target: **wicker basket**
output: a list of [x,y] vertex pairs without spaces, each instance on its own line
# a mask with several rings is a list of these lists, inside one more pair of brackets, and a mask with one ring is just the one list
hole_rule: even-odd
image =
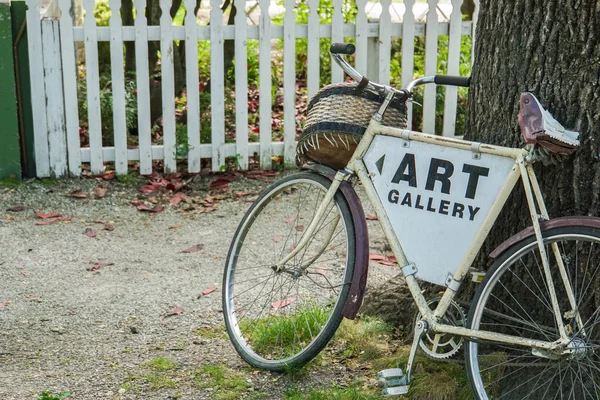
[[[372,117],[377,111],[385,97],[372,91],[359,89],[356,84],[333,84],[325,87],[315,94],[308,104],[307,113],[307,119],[296,150],[298,166],[310,160],[336,169],[340,169],[346,166]],[[386,110],[382,123],[389,126],[403,128],[407,127],[407,112],[406,103],[394,100]]]

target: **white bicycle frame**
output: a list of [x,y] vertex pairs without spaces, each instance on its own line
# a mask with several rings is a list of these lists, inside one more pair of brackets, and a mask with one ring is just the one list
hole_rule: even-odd
[[[462,336],[535,348],[542,350],[555,350],[568,344],[569,338],[563,323],[551,271],[547,252],[542,240],[540,221],[549,219],[540,188],[529,158],[529,150],[525,149],[502,147],[452,138],[443,137],[386,126],[379,123],[377,113],[371,121],[345,170],[338,171],[324,199],[296,248],[277,264],[277,268],[282,269],[285,263],[294,257],[308,242],[342,182],[354,174],[362,184],[380,222],[394,254],[403,272],[408,287],[422,317],[433,332]],[[377,135],[384,135],[406,140],[410,140],[515,159],[514,165],[464,257],[453,275],[453,280],[458,284],[448,286],[434,310],[430,309],[417,280],[411,271],[413,264],[409,263],[380,199],[371,180],[363,158]],[[560,336],[555,342],[543,341],[450,325],[440,322],[451,303],[490,230],[519,178],[523,183],[533,226],[541,257],[545,276]],[[583,326],[580,315],[577,310],[575,299],[557,244],[551,244],[552,253],[556,259],[562,281],[572,309],[568,312],[575,314],[579,326]]]

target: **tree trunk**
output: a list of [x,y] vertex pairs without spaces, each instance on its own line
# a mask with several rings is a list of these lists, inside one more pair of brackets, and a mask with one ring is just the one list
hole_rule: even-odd
[[[553,166],[535,165],[550,216],[575,215],[598,215],[600,207],[600,191],[599,144],[594,136],[600,131],[600,10],[597,0],[482,0],[477,29],[477,41],[475,51],[475,62],[469,96],[469,106],[466,130],[466,139],[495,144],[518,147],[523,145],[517,121],[519,94],[525,91],[531,91],[563,126],[580,132],[581,148],[561,164]],[[511,234],[531,224],[522,189],[509,200],[482,249],[482,257]]]

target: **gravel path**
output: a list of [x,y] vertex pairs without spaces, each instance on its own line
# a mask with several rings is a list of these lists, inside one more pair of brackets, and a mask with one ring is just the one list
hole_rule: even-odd
[[[0,399],[37,399],[41,392],[71,392],[69,399],[217,399],[213,387],[214,375],[206,374],[206,365],[217,365],[229,374],[243,374],[245,398],[283,398],[289,386],[309,387],[316,384],[344,383],[348,378],[343,366],[330,366],[323,370],[313,370],[294,383],[289,376],[250,371],[237,355],[224,333],[220,301],[222,272],[229,243],[237,224],[251,203],[229,198],[219,201],[217,210],[210,212],[182,211],[187,205],[167,206],[164,211],[156,214],[141,212],[128,203],[142,196],[136,186],[100,181],[109,187],[106,197],[78,199],[64,196],[79,188],[84,195],[92,192],[100,182],[85,179],[64,181],[50,185],[35,181],[13,188],[0,188]],[[239,177],[230,185],[228,193],[258,191],[267,184]],[[208,183],[215,177],[201,177],[190,184],[190,196],[206,199]],[[42,226],[34,212],[59,213],[72,220]],[[371,266],[371,274],[383,279],[398,271],[376,264]],[[202,243],[203,249],[188,254],[181,251]],[[99,262],[112,264],[93,271],[87,270]],[[173,360],[173,365],[161,366],[157,359]],[[23,205],[26,210],[14,212],[5,210]],[[84,233],[90,227],[97,236],[89,237]],[[161,371],[168,375],[168,381],[159,381]],[[376,237],[373,245],[382,247],[384,242]],[[115,230],[104,230],[105,224],[113,225]],[[205,295],[201,293],[214,287],[215,291]]]

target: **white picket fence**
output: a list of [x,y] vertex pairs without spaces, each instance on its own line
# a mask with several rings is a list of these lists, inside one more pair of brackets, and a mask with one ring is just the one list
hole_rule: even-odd
[[[356,69],[362,73],[370,72],[370,78],[385,84],[390,82],[390,59],[392,38],[402,37],[402,85],[412,79],[414,63],[414,36],[426,36],[425,75],[435,74],[438,55],[437,43],[439,35],[449,35],[448,74],[458,74],[461,35],[473,35],[475,22],[462,22],[460,10],[461,0],[452,0],[452,9],[447,21],[438,22],[437,0],[427,0],[426,23],[417,20],[414,12],[415,0],[405,0],[401,22],[390,13],[391,0],[380,0],[381,11],[378,21],[370,21],[365,10],[374,3],[357,0],[358,12],[355,24],[344,23],[342,12],[343,0],[333,0],[334,9],[331,25],[320,24],[317,8],[320,0],[309,0],[310,11],[307,25],[295,25],[294,0],[284,0],[285,12],[283,25],[272,23],[269,13],[270,0],[258,0],[259,24],[255,27],[244,12],[237,12],[234,25],[223,25],[222,0],[210,0],[210,25],[199,27],[196,15],[188,11],[183,26],[174,26],[169,14],[170,0],[160,0],[162,15],[159,26],[148,26],[144,13],[147,0],[134,0],[136,16],[134,27],[123,26],[119,12],[112,12],[109,27],[97,27],[93,14],[94,0],[84,0],[85,17],[83,27],[75,27],[70,14],[71,0],[27,0],[27,15],[37,173],[39,177],[72,175],[80,176],[83,163],[89,163],[93,174],[102,174],[106,162],[114,163],[117,174],[127,174],[129,161],[139,161],[139,173],[152,173],[153,160],[163,160],[165,172],[176,171],[176,152],[173,51],[174,41],[185,41],[187,96],[188,171],[199,172],[202,158],[211,158],[213,170],[218,170],[228,156],[236,156],[241,169],[247,169],[249,156],[259,154],[261,168],[270,169],[272,156],[282,155],[286,163],[294,163],[296,138],[295,120],[296,72],[296,38],[306,38],[308,43],[307,83],[309,97],[319,89],[319,38],[331,38],[333,42],[343,42],[345,38],[356,38]],[[102,137],[97,43],[110,41],[113,100],[114,146],[103,148]],[[139,147],[131,149],[127,145],[123,49],[124,41],[135,41]],[[148,41],[160,41],[162,81],[163,145],[152,145],[151,138]],[[272,39],[283,39],[284,142],[273,142],[271,124],[271,63]],[[210,41],[211,77],[211,144],[200,143],[200,127],[198,69],[198,41]],[[248,113],[247,42],[250,38],[259,40],[260,101],[259,106],[259,143],[248,143]],[[223,42],[227,39],[235,39],[235,55],[236,143],[225,143],[223,66],[224,54]],[[88,116],[89,147],[81,147],[78,116],[76,45],[83,41],[85,49]],[[453,136],[457,104],[457,89],[446,87],[443,135]],[[435,86],[430,84],[424,91],[423,131],[434,133],[435,127]],[[332,68],[332,82],[343,81],[342,71],[336,66]],[[234,0],[238,10],[245,10],[248,4],[246,0]],[[109,0],[112,11],[121,9],[121,0]],[[194,10],[195,0],[184,0],[185,9]]]

